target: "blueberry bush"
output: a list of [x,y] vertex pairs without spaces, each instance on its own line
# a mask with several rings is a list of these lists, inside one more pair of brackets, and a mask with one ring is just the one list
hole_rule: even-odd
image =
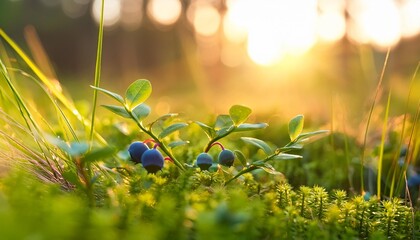
[[[418,112],[411,122],[407,120],[410,137],[405,152],[402,146],[404,131],[390,131],[389,147],[383,140],[372,143],[374,147],[359,143],[347,134],[322,130],[304,131],[304,115],[297,115],[287,123],[277,123],[271,126],[263,122],[248,122],[253,110],[245,106],[235,104],[229,108],[228,113],[215,116],[208,122],[193,120],[175,113],[170,113],[151,119],[152,108],[145,103],[152,94],[152,83],[144,79],[133,81],[122,95],[99,86],[102,28],[102,21],[99,32],[98,51],[93,92],[92,113],[85,111],[63,92],[59,83],[48,78],[14,41],[0,29],[0,187],[0,239],[420,239],[420,215],[416,200],[420,178],[409,162],[419,156],[418,130]],[[97,93],[108,95],[116,104],[103,104],[109,115],[100,118],[96,115]],[[378,159],[390,170],[386,176],[372,164],[373,159]]]

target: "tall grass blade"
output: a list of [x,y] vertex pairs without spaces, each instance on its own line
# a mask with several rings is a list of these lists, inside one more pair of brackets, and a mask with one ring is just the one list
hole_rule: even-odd
[[[38,81],[32,76],[22,70],[18,69],[10,68],[9,70],[20,73],[22,75],[30,79],[40,87],[49,99],[53,105],[58,115],[58,117],[59,123],[64,134],[68,132],[64,129],[68,129],[74,140],[79,141],[76,133],[73,127],[70,122],[70,120],[66,115],[61,107],[57,102],[55,98],[51,95],[50,91],[46,87],[46,86],[42,84]],[[45,116],[40,115],[39,116],[47,126],[49,129],[53,129],[52,128],[48,122],[49,121],[43,117]],[[61,122],[64,121],[64,123]],[[65,126],[62,125],[64,124]]]
[[[34,73],[37,77],[46,87],[57,100],[62,103],[64,107],[72,113],[77,119],[79,121],[87,128],[91,127],[89,122],[85,120],[76,108],[72,102],[72,101],[65,97],[61,90],[57,88],[55,84],[49,79],[25,53],[4,31],[0,27],[0,37],[5,40],[5,41],[17,54],[28,66]],[[100,143],[105,144],[106,142],[104,138],[96,132],[93,132],[95,136]]]
[[[398,148],[396,149],[400,150],[402,146],[403,142],[405,129],[407,118],[407,114],[411,95],[414,88],[415,79],[417,74],[420,69],[420,62],[419,62],[410,81],[410,84],[408,93],[405,106],[404,113],[403,122],[402,124],[401,135]],[[394,154],[392,166],[391,172],[392,170],[392,177],[390,191],[390,197],[392,198],[396,189],[394,189],[395,185],[397,169],[398,169],[398,160],[400,156],[400,151],[398,151]]]
[[407,171],[408,168],[414,155],[413,154],[412,147],[415,146],[416,132],[416,130],[418,126],[419,117],[420,113],[420,100],[419,102],[416,114],[414,119],[414,123],[410,133],[410,136],[408,142],[407,151],[407,155],[405,156],[404,163],[402,167],[402,172],[400,176],[399,175],[398,184],[396,190],[396,192],[401,192],[403,186],[402,186],[405,182],[405,178]]
[[369,113],[367,121],[367,123],[364,134],[364,138],[362,147],[361,156],[360,177],[361,175],[361,189],[362,195],[364,192],[364,171],[365,155],[367,139],[368,132],[373,112],[376,103],[382,84],[384,76],[390,53],[390,49],[389,47],[385,57],[385,58],[379,81],[377,85],[375,93]]
[[[100,84],[101,64],[102,54],[103,32],[104,4],[104,0],[102,0],[99,28],[98,34],[97,51],[95,69],[95,73],[94,86],[98,88]],[[98,90],[94,88],[93,97],[93,107],[91,119],[91,123],[90,130],[89,139],[91,143],[90,146],[92,146],[93,137],[95,120],[96,110],[97,104]]]
[[385,142],[386,137],[387,133],[388,118],[390,106],[391,95],[391,91],[389,91],[388,98],[383,121],[382,132],[380,147],[379,154],[377,169],[377,196],[380,200],[381,197],[382,169],[383,158]]
[[54,168],[46,156],[47,155],[43,146],[45,142],[42,138],[41,131],[39,126],[20,95],[16,88],[13,84],[11,80],[7,70],[0,58],[0,70],[3,77],[6,81],[11,90],[12,91],[20,111],[21,115],[24,120],[26,124],[28,129],[32,132],[35,140],[40,150],[43,154],[45,160],[53,173],[55,177],[57,177]]

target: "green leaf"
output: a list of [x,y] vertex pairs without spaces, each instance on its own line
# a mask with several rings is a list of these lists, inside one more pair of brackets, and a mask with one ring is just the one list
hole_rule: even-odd
[[61,139],[57,137],[55,137],[51,135],[46,135],[46,138],[48,141],[49,142],[63,151],[67,153],[70,153],[71,151],[70,146],[65,142]]
[[149,106],[145,104],[141,104],[137,106],[132,110],[133,115],[135,116],[138,121],[140,121],[147,117],[150,113],[151,110]]
[[135,108],[137,106],[145,101],[150,95],[152,91],[152,87],[150,82],[149,81],[144,79],[139,79],[141,80],[137,80],[131,84],[128,88],[126,92],[126,103],[127,107],[131,110]]
[[83,162],[86,163],[91,163],[97,161],[102,160],[107,157],[111,156],[115,151],[115,149],[110,147],[103,147],[105,148],[101,148],[93,150],[87,153],[86,154],[83,158]]
[[212,139],[216,134],[215,130],[211,127],[201,122],[197,121],[193,122],[195,123],[199,126],[200,126],[203,131],[205,132],[209,139]]
[[175,141],[168,144],[168,147],[173,148],[180,146],[189,144],[189,141],[185,141],[179,140],[181,141]]
[[241,139],[245,142],[253,145],[256,146],[261,149],[268,155],[270,155],[274,153],[270,146],[265,142],[262,140],[250,137],[241,137]]
[[216,136],[218,137],[227,136],[226,134],[231,131],[233,131],[231,130],[235,127],[232,125],[230,126],[229,126],[222,128],[217,131],[216,132]]
[[166,121],[167,119],[175,117],[179,115],[178,113],[170,113],[163,115],[157,118],[154,122],[162,121]]
[[278,149],[279,152],[289,151],[291,150],[302,149],[303,147],[303,145],[295,143],[291,144],[293,145],[283,147]]
[[215,125],[215,129],[220,129],[228,127],[235,125],[234,124],[230,116],[228,115],[218,115],[216,119]]
[[242,152],[238,150],[234,150],[234,152],[238,160],[239,160],[243,167],[246,167],[248,165],[247,162],[246,158]]
[[230,118],[231,118],[235,125],[238,125],[246,121],[252,111],[250,108],[243,106],[239,105],[235,105],[231,107],[229,111]]
[[303,129],[304,120],[304,116],[302,115],[297,115],[297,116],[290,120],[288,127],[289,131],[289,136],[292,142],[293,141],[299,136]]
[[159,134],[158,138],[162,139],[163,138],[176,131],[189,125],[186,123],[175,123],[166,128]]
[[260,168],[266,172],[270,174],[277,175],[281,175],[281,173],[277,171],[274,167],[267,163],[264,163],[264,165],[258,167]]
[[131,118],[130,114],[127,112],[125,108],[121,106],[109,105],[101,105],[104,107],[114,113],[125,118]]
[[249,123],[243,123],[236,127],[234,131],[237,132],[246,131],[250,131],[254,130],[263,129],[267,127],[269,125],[266,123],[257,123],[253,124]]
[[305,133],[300,134],[297,138],[298,143],[299,142],[303,142],[314,136],[322,134],[325,134],[329,132],[328,130],[319,130],[317,131],[316,131]]
[[104,93],[113,98],[122,104],[124,104],[124,99],[118,94],[102,88],[96,87],[91,85],[90,87],[92,87],[92,88]]
[[286,160],[299,159],[303,158],[302,156],[293,154],[292,154],[281,153],[273,157],[274,160]]
[[69,154],[74,157],[80,156],[84,154],[88,151],[89,147],[89,145],[87,143],[83,142],[74,142],[70,143],[70,150]]

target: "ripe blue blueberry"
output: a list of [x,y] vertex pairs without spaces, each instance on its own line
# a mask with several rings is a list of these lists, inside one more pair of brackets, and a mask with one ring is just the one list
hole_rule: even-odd
[[149,173],[155,173],[163,168],[164,162],[164,158],[160,152],[156,149],[149,149],[144,152],[141,158],[141,162],[143,166],[148,172]]
[[198,167],[200,167],[201,170],[208,170],[212,164],[213,160],[211,156],[207,153],[202,152],[204,153],[199,154],[196,160],[196,163]]
[[221,151],[218,157],[219,164],[229,167],[231,167],[233,164],[235,157],[234,153],[230,150],[229,150],[226,149]]
[[129,146],[128,151],[130,155],[132,161],[136,163],[141,163],[141,159],[143,154],[146,150],[149,150],[149,147],[145,144],[142,142],[137,141],[135,142],[134,142]]

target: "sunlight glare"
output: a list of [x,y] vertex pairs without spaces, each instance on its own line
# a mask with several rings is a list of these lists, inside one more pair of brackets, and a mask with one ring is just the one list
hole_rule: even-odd
[[324,41],[329,42],[333,42],[338,40],[345,36],[346,30],[346,25],[344,15],[339,13],[333,12],[329,12],[321,14],[318,17],[318,25],[317,30],[319,38]]
[[180,1],[178,0],[151,0],[148,4],[147,8],[147,12],[150,18],[159,24],[168,26],[174,24],[179,18],[181,14],[182,9],[182,5]]
[[251,1],[245,0],[228,0],[226,3],[227,11],[224,17],[223,24],[223,31],[226,38],[230,41],[236,43],[240,43],[245,41],[248,33],[247,26],[249,26],[250,18],[249,18],[253,13],[253,6]]
[[279,61],[286,56],[290,55],[294,56],[303,54],[311,48],[316,43],[316,28],[317,6],[315,0],[299,0],[291,2],[273,1],[269,1],[255,5],[254,10],[255,20],[248,27],[248,53],[251,59],[258,64],[263,65],[271,65]]
[[317,31],[319,39],[323,41],[329,42],[333,42],[338,40],[345,36],[346,31],[345,8],[345,0],[318,0],[318,6],[319,12],[317,26]]
[[378,48],[383,49],[396,45],[400,39],[401,35],[401,29],[400,18],[397,6],[393,0],[356,0],[350,3],[349,12],[352,18],[351,30],[349,30],[349,37],[359,43],[370,43]]
[[213,6],[209,4],[204,3],[202,4],[197,4],[193,16],[193,20],[192,20],[194,28],[196,32],[197,33],[203,36],[211,36],[216,34],[219,28],[220,23],[221,19],[220,15],[217,9]]
[[[104,6],[104,27],[111,27],[118,23],[119,20],[121,16],[121,0],[107,0]],[[94,20],[99,24],[100,20],[102,1],[100,0],[94,0],[92,8],[92,13]]]
[[403,36],[406,37],[412,37],[416,35],[420,32],[420,0],[406,0],[402,2],[401,11],[401,18],[402,23],[401,30]]

